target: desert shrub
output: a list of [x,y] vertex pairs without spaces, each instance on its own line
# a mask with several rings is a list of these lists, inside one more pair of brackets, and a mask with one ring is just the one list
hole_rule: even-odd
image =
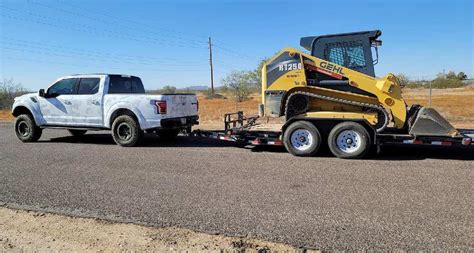
[[0,109],[10,109],[14,101],[14,98],[23,94],[27,93],[27,90],[19,83],[15,83],[13,79],[5,79],[2,81],[0,81]]
[[453,78],[446,78],[445,76],[441,76],[439,77],[438,77],[432,81],[431,87],[436,89],[455,88],[457,88],[465,86],[465,84],[460,80],[456,78],[452,79]]
[[233,71],[225,77],[222,81],[222,91],[230,93],[235,98],[237,102],[241,102],[247,99],[254,89],[252,86],[253,82],[253,76],[248,73],[250,72],[244,71]]
[[436,89],[457,88],[466,86],[466,84],[463,80],[467,79],[467,75],[463,72],[459,72],[457,75],[454,71],[450,71],[446,74],[442,73],[438,74],[436,78],[430,81],[423,80],[417,81],[413,81],[409,79],[406,75],[402,74],[397,74],[397,78],[402,87],[411,88],[429,88],[431,83],[432,88]]

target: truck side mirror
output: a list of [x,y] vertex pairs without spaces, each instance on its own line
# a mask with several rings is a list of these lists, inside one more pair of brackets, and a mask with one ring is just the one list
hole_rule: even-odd
[[40,89],[39,92],[39,96],[41,97],[45,97],[45,90],[44,89]]

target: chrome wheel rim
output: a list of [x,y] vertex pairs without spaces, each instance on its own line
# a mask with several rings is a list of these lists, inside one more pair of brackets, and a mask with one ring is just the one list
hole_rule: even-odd
[[130,139],[132,135],[132,131],[130,126],[126,123],[121,123],[117,128],[117,134],[120,139],[124,140],[128,140]]
[[337,137],[336,142],[338,149],[346,153],[352,153],[356,152],[360,149],[362,144],[361,139],[362,139],[360,134],[356,131],[352,130],[345,130],[340,133],[339,133]]
[[304,129],[297,129],[291,133],[290,140],[292,147],[300,151],[305,151],[309,149],[313,143],[314,139],[312,135],[308,130]]
[[18,133],[23,137],[25,137],[29,135],[31,131],[30,127],[25,123],[27,122],[22,121],[18,123],[17,129]]

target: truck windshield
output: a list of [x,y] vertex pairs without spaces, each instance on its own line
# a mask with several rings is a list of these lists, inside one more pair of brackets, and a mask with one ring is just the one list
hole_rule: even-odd
[[140,78],[131,76],[110,75],[109,90],[109,94],[144,94],[145,92],[144,87],[142,83]]

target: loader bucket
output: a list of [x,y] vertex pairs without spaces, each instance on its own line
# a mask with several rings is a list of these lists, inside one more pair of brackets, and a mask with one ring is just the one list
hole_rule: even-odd
[[424,107],[420,108],[414,121],[409,131],[410,134],[414,136],[445,136],[454,137],[459,135],[458,131],[442,116],[433,108],[427,108]]

